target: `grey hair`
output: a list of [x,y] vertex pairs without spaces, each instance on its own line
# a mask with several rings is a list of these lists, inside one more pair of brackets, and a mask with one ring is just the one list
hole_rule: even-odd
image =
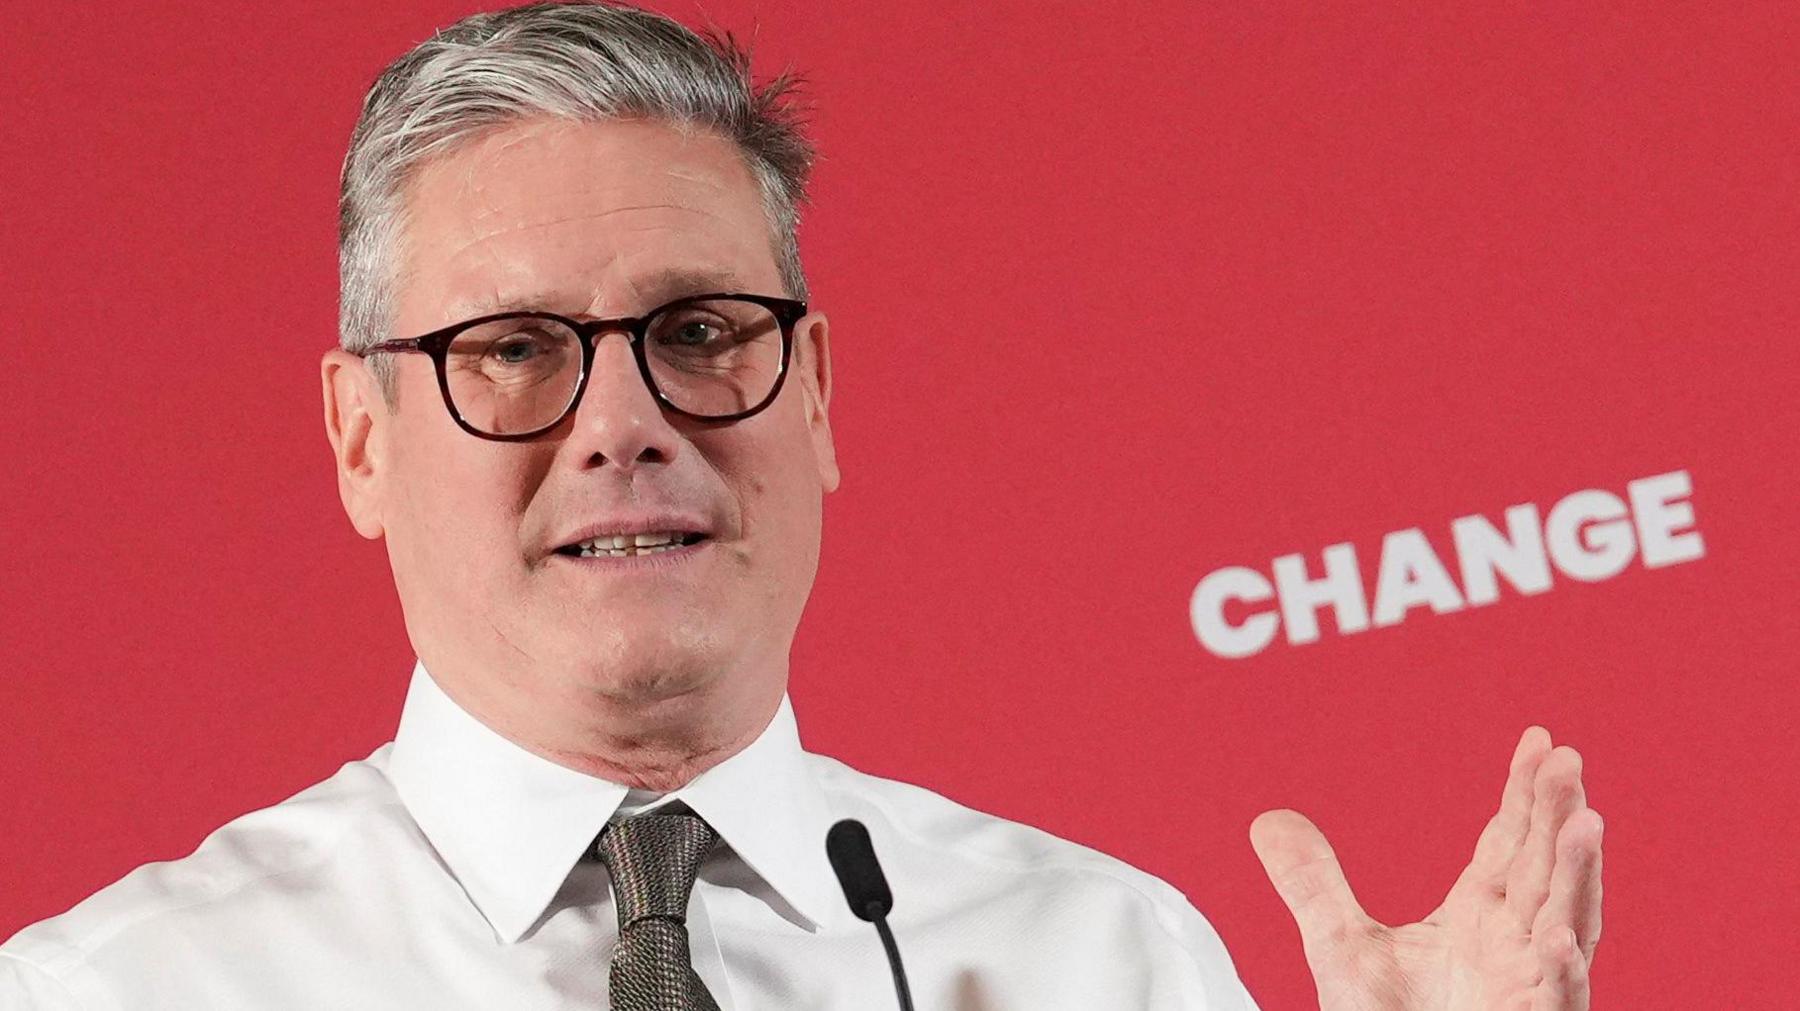
[[[427,159],[507,123],[540,116],[586,121],[644,119],[712,131],[737,145],[758,185],[771,236],[771,247],[788,298],[808,297],[798,250],[799,210],[815,152],[801,132],[801,111],[793,97],[802,80],[790,70],[759,87],[750,78],[750,54],[728,33],[697,33],[659,14],[613,3],[537,3],[469,16],[438,32],[390,64],[371,85],[353,132],[342,170],[339,208],[340,344],[355,353],[389,338],[400,236],[407,220],[403,190],[409,178]],[[391,356],[377,353],[368,360],[390,410],[398,403]]]

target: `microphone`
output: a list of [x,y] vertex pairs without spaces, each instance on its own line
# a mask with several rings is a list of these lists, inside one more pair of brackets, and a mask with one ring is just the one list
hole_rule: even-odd
[[893,905],[892,895],[875,854],[867,828],[856,819],[843,819],[833,825],[828,832],[826,843],[828,857],[852,911],[860,918],[874,924],[883,943],[893,976],[901,1011],[913,1011],[910,993],[897,945],[885,919]]

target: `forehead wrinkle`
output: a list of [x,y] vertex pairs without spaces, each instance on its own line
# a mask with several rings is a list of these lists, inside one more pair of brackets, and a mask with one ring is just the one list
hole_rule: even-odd
[[[618,312],[642,312],[668,301],[705,291],[740,290],[750,285],[736,269],[724,265],[667,267],[641,272],[627,272],[618,283],[628,301],[616,308]],[[481,284],[480,295],[467,296],[452,303],[448,310],[459,318],[509,311],[562,311],[568,314],[598,318],[615,313],[606,309],[602,291],[596,290],[591,297],[576,295],[577,287],[559,292],[551,286],[504,285],[496,282]],[[579,301],[586,310],[578,313],[570,307]]]
[[643,204],[570,214],[539,222],[510,225],[489,230],[471,236],[445,255],[444,260],[446,264],[453,263],[472,247],[503,235],[526,233],[580,221],[599,220],[618,213],[647,210],[666,210],[683,211],[703,217],[717,219],[718,215],[702,209],[665,204]]
[[[546,130],[504,130],[480,144],[442,155],[405,180],[413,199],[428,195],[435,210],[428,230],[440,238],[424,258],[407,257],[409,267],[427,258],[436,269],[409,274],[433,274],[442,300],[426,311],[437,318],[453,305],[475,306],[470,316],[495,305],[498,311],[536,308],[578,316],[584,306],[597,316],[631,315],[675,298],[708,290],[760,290],[761,264],[733,262],[762,255],[772,246],[759,188],[739,151],[723,165],[711,165],[691,137],[680,154],[645,162],[618,179],[609,172],[623,166],[613,157],[594,162],[593,174],[564,159],[566,171],[520,172],[512,156],[536,156],[529,148]],[[730,196],[729,206],[719,206],[719,195]],[[606,207],[608,198],[630,202]]]
[[[566,215],[550,220],[488,233],[469,239],[444,257],[443,268],[448,275],[465,277],[488,298],[477,296],[456,301],[460,313],[472,315],[490,311],[547,309],[550,302],[568,308],[578,303],[588,307],[593,315],[607,315],[605,292],[611,279],[623,301],[616,309],[621,312],[642,311],[673,298],[706,290],[741,289],[749,284],[737,268],[708,256],[705,262],[670,264],[660,256],[644,270],[633,270],[630,262],[643,256],[615,241],[594,241],[577,277],[541,277],[517,268],[530,260],[505,256],[505,250],[486,244],[492,239],[570,223],[597,222],[621,212],[636,210],[680,210],[710,221],[723,221],[724,217],[708,209],[656,204],[644,204]],[[738,249],[743,245],[739,236],[721,236],[714,229],[673,226],[667,221],[644,221],[609,228],[603,233],[611,237],[641,233],[672,232],[678,235],[725,239],[725,248]],[[684,243],[674,243],[671,250],[679,254]],[[576,295],[578,289],[592,295]]]

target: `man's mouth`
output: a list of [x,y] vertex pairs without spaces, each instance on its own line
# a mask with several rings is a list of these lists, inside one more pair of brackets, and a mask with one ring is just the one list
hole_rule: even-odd
[[555,553],[576,557],[629,557],[670,551],[705,540],[707,535],[696,532],[669,531],[631,534],[603,535],[557,548]]

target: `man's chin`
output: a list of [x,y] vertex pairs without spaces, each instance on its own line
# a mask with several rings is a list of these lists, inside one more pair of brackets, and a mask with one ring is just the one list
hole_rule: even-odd
[[701,664],[692,656],[673,656],[663,652],[656,660],[621,663],[615,659],[600,657],[578,658],[569,669],[571,679],[577,686],[614,704],[640,707],[670,702],[691,696],[707,687],[712,679],[710,665]]
[[654,672],[633,676],[598,680],[593,684],[596,692],[620,704],[647,705],[668,702],[692,696],[705,686],[705,680],[697,676]]

